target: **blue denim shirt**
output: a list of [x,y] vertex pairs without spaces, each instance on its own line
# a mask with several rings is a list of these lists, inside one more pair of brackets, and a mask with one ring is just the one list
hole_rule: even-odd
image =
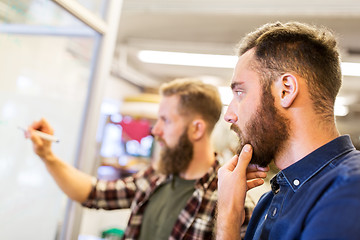
[[360,151],[356,150],[348,136],[341,136],[314,151],[296,163],[281,171],[271,180],[272,190],[262,196],[253,213],[244,239],[272,239],[276,240],[307,239],[360,239]]

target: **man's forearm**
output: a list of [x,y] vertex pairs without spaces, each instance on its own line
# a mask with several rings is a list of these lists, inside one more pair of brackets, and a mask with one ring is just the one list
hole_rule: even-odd
[[251,159],[252,153],[252,146],[246,144],[239,155],[235,155],[232,159],[223,165],[218,172],[218,204],[217,227],[217,240],[241,240],[241,227],[245,219],[245,210],[244,210],[247,187],[247,167]]
[[73,200],[80,202],[80,203],[85,201],[90,193],[92,185],[92,177],[89,175],[82,172],[70,165],[60,159],[54,155],[49,155],[43,160],[49,172],[57,184],[66,195]]
[[218,208],[217,223],[216,239],[219,240],[240,240],[241,238],[241,227],[243,223],[245,218],[245,214],[244,211],[234,211],[227,213],[220,208]]

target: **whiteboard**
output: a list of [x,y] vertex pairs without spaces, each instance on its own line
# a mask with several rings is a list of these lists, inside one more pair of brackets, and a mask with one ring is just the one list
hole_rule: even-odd
[[69,49],[75,49],[74,45],[88,46],[90,53],[94,45],[92,38],[76,38],[45,36],[13,35],[0,34],[0,41],[0,101],[0,179],[2,191],[0,198],[0,239],[30,239],[45,240],[54,239],[65,214],[66,197],[56,185],[42,162],[33,152],[30,140],[24,138],[23,132],[19,130],[17,126],[26,127],[34,121],[44,117],[49,121],[55,130],[55,135],[60,139],[60,143],[53,143],[53,150],[61,158],[73,165],[78,145],[90,79],[90,59],[82,58],[73,54]]

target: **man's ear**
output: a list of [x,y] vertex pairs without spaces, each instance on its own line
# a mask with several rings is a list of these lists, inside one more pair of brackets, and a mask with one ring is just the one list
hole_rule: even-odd
[[299,88],[299,80],[296,75],[291,74],[287,73],[282,75],[278,81],[277,85],[280,96],[280,102],[281,106],[285,108],[289,108],[292,105],[298,94]]
[[206,124],[204,120],[202,119],[195,119],[191,122],[189,135],[191,139],[196,140],[194,141],[201,139],[205,133],[206,131]]

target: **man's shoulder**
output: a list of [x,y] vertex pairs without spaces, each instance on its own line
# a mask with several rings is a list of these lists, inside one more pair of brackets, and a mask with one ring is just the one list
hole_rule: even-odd
[[330,164],[332,169],[322,176],[317,182],[316,186],[319,187],[319,184],[323,186],[320,188],[328,188],[323,192],[331,193],[333,194],[341,190],[341,192],[346,191],[353,192],[353,188],[360,185],[360,151],[354,149],[344,154],[335,161]]
[[346,177],[353,177],[360,176],[360,151],[354,149],[341,156],[341,157],[339,161],[334,163],[335,166],[334,171],[337,175],[340,175]]

